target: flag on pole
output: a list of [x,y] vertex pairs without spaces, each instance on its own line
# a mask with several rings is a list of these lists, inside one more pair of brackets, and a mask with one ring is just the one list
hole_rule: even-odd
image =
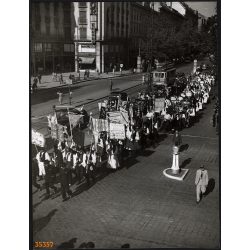
[[37,146],[44,147],[45,145],[45,139],[44,135],[32,129],[32,144],[36,145]]
[[81,118],[84,116],[82,115],[77,115],[69,112],[69,121],[72,127],[73,128],[77,126],[80,122]]
[[100,119],[92,118],[90,124],[90,130],[98,132],[107,131],[109,130],[108,125],[108,121],[104,119]]

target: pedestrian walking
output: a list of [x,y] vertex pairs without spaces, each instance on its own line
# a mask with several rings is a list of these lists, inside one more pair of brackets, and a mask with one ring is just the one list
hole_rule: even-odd
[[41,84],[42,76],[41,74],[38,74],[38,78],[39,84]]
[[110,80],[110,92],[112,92],[113,86],[113,82],[114,81]]
[[42,149],[37,153],[36,158],[36,159],[38,163],[39,170],[39,174],[40,180],[45,176],[46,172],[45,173],[45,168],[44,163],[45,165],[45,160],[51,161],[49,160],[51,160],[49,154],[44,150],[46,149]]
[[55,167],[47,160],[46,159],[44,163],[45,171],[45,180],[44,185],[45,183],[46,195],[48,199],[50,196],[50,188],[54,190],[54,194],[55,193],[57,192],[57,188],[54,185],[55,180],[56,178],[56,174]]
[[59,77],[60,85],[64,84],[63,83],[63,77],[62,72]]
[[199,168],[196,172],[195,182],[196,188],[196,199],[197,205],[200,201],[201,197],[206,191],[206,190],[208,183],[208,173],[206,169],[205,170],[204,165],[201,165],[200,170]]
[[37,85],[38,81],[37,77],[34,77],[32,87],[33,92],[36,92],[37,89]]
[[60,105],[62,105],[63,95],[63,93],[59,91],[58,93],[57,91],[58,96],[58,100]]

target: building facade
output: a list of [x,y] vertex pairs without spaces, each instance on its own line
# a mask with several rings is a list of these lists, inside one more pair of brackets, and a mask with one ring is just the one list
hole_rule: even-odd
[[203,15],[199,13],[198,14],[198,31],[201,32],[203,31],[204,27],[205,26],[207,22],[207,18]]
[[154,30],[157,25],[163,26],[167,34],[173,32],[177,32],[184,21],[191,20],[192,24],[198,26],[198,16],[193,10],[183,3],[177,2],[120,2],[47,2],[32,3],[31,33],[32,49],[31,53],[32,71],[35,75],[39,72],[46,73],[57,72],[90,70],[100,73],[119,69],[121,65],[123,69],[136,68],[138,64],[138,57],[148,58],[152,57],[152,44],[156,42],[152,39]]
[[71,4],[66,2],[40,2],[36,3],[32,3],[31,7],[31,70],[32,74],[45,73],[57,72],[72,71],[74,68],[74,44],[72,39],[71,20]]
[[106,71],[110,71],[114,68],[119,69],[120,65],[123,64],[123,68],[127,68],[129,60],[128,48],[129,42],[129,35],[130,29],[129,25],[130,21],[130,2],[80,2],[82,3],[73,2],[74,22],[74,39],[76,48],[75,53],[76,71],[89,69],[90,70],[96,71],[101,73]]

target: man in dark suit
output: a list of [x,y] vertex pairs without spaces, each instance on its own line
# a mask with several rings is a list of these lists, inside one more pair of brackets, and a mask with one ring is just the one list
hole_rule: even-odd
[[72,195],[72,192],[69,187],[69,180],[68,175],[69,177],[69,171],[70,171],[66,166],[65,168],[65,164],[62,164],[59,171],[60,176],[61,192],[63,201],[66,201],[67,199],[66,193],[71,199]]
[[50,195],[50,188],[52,188],[56,194],[57,189],[54,185],[55,180],[56,176],[55,167],[51,165],[49,161],[47,160],[46,159],[44,163],[45,171],[45,185],[47,197],[48,199]]

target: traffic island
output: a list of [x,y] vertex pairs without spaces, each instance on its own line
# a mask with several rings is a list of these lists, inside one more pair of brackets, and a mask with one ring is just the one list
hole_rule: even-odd
[[164,170],[163,173],[166,177],[177,180],[182,181],[183,181],[183,180],[187,174],[189,170],[190,169],[181,169],[177,172],[171,168],[168,168]]
[[173,158],[172,167],[170,168],[165,169],[163,172],[164,175],[169,178],[182,181],[185,177],[189,170],[187,169],[180,169],[179,166],[179,147],[177,146],[173,146]]

